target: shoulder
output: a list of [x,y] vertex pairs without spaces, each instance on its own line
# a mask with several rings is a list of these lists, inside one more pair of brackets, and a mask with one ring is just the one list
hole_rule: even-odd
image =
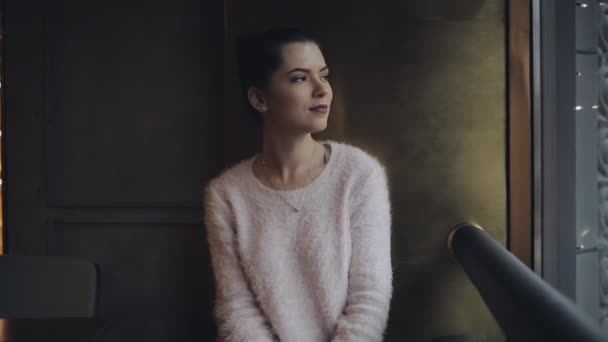
[[389,191],[389,182],[386,170],[384,165],[378,157],[363,148],[343,143],[339,143],[335,145],[342,153],[341,164],[340,178],[348,184],[347,189],[349,189],[346,195],[353,208],[362,208],[362,206],[381,208],[390,208]]
[[365,178],[378,173],[385,174],[384,166],[378,157],[362,148],[348,143],[342,142],[329,141],[333,149],[336,149],[336,154],[338,155],[340,167],[345,172]]
[[226,199],[229,195],[229,194],[242,189],[243,183],[248,177],[249,168],[253,157],[239,161],[227,167],[218,175],[208,181],[204,188],[204,195],[208,198],[212,196]]

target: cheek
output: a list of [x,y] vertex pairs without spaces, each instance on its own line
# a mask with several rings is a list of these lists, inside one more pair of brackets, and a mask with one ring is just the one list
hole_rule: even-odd
[[299,107],[307,103],[307,96],[305,92],[300,89],[294,88],[296,89],[291,89],[287,91],[285,90],[278,93],[277,92],[276,103],[283,107]]

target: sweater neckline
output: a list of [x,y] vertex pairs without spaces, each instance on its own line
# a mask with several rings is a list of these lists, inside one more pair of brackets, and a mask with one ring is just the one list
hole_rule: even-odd
[[278,194],[286,198],[290,198],[294,199],[299,197],[303,193],[310,193],[323,184],[326,180],[336,162],[338,150],[335,143],[332,141],[327,140],[325,141],[318,141],[323,145],[329,145],[331,149],[331,152],[328,160],[324,168],[318,176],[305,186],[300,188],[289,190],[278,190],[272,189],[262,183],[255,175],[253,171],[253,164],[258,155],[257,154],[250,158],[247,163],[247,174],[257,189],[268,194]]

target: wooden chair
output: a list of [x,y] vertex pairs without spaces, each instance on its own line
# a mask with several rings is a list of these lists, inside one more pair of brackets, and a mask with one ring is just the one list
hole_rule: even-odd
[[12,255],[0,255],[0,318],[45,318],[94,317],[97,298],[98,269],[94,263],[85,260],[59,257]]

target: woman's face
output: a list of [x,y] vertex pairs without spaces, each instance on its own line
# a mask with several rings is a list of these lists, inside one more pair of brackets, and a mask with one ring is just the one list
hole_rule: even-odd
[[263,113],[265,123],[297,133],[312,133],[324,130],[327,125],[327,120],[333,95],[331,86],[328,79],[329,71],[324,58],[317,44],[312,42],[298,42],[284,45],[281,52],[282,64],[271,76],[271,80],[269,86],[265,88],[263,92],[267,110]]

